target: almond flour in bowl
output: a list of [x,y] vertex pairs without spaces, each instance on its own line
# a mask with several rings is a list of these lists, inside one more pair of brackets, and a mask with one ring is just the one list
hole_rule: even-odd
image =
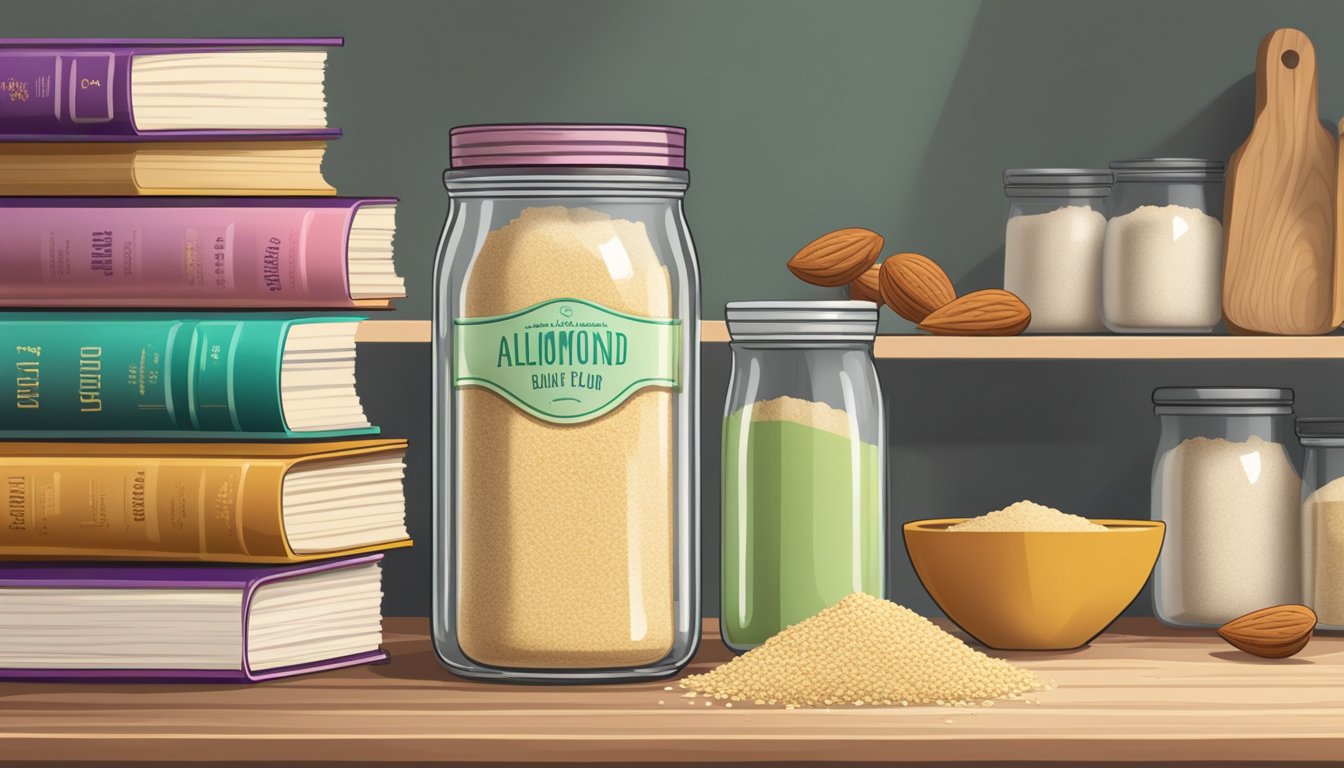
[[1026,500],[948,527],[952,531],[1046,532],[1051,531],[1085,531],[1104,532],[1108,530],[1105,526],[1095,524],[1080,516],[1064,513],[1059,510]]

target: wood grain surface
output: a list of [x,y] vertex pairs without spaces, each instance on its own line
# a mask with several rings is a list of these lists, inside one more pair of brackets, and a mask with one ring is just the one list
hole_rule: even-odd
[[[1344,326],[1344,237],[1339,233],[1344,232],[1344,193],[1340,193],[1344,186],[1344,157],[1337,157],[1335,196],[1336,214],[1334,223],[1336,236],[1335,241],[1332,288],[1333,309],[1331,323],[1332,327]],[[1344,142],[1339,142],[1339,137],[1344,131],[1344,119],[1338,125],[1335,137],[1340,152],[1344,154]]]
[[[925,334],[878,335],[873,352],[877,358],[917,359],[1104,359],[1125,360],[1169,359],[1344,359],[1344,334],[1322,337],[1117,335],[986,337],[937,337]],[[358,342],[429,342],[431,331],[430,321],[366,321],[360,325]],[[701,341],[707,343],[725,343],[730,340],[724,320],[703,320],[701,324]]]
[[[880,763],[957,762],[1000,764],[1037,761],[1159,763],[1249,761],[1276,765],[1344,760],[1344,637],[1317,636],[1298,657],[1269,663],[1234,650],[1209,631],[1166,630],[1151,619],[1122,619],[1088,648],[1066,653],[1003,653],[1059,687],[991,707],[861,708],[798,710],[686,699],[666,681],[619,686],[547,687],[467,683],[443,671],[432,654],[423,619],[389,619],[387,641],[393,662],[252,686],[23,684],[0,683],[0,763],[11,765],[212,762],[278,764],[298,760],[330,765],[385,765],[423,763]],[[705,623],[705,640],[690,672],[703,671],[729,658],[713,622]]]
[[1321,125],[1318,106],[1317,65],[1314,48],[1305,34],[1295,29],[1278,29],[1263,38],[1257,56],[1255,121],[1251,134],[1231,158],[1227,169],[1224,214],[1227,241],[1222,305],[1228,326],[1247,332],[1295,335],[1324,333],[1339,325],[1334,323],[1335,189],[1338,160],[1334,133]]

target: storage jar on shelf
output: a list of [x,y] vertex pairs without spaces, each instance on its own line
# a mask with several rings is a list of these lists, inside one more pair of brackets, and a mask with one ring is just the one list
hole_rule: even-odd
[[1223,228],[1221,221],[1223,162],[1214,160],[1175,158],[1153,158],[1112,162],[1115,177],[1102,256],[1102,307],[1105,323],[1112,331],[1124,333],[1202,333],[1211,331],[1222,319]]
[[1302,601],[1316,612],[1321,629],[1344,630],[1344,418],[1314,419],[1298,419],[1297,431],[1305,451],[1302,487]]
[[483,679],[552,682],[606,682],[671,676],[689,661],[699,640],[698,509],[698,273],[681,200],[689,182],[684,163],[684,130],[674,127],[612,125],[495,125],[452,130],[452,169],[444,174],[450,202],[436,270],[435,327],[435,564],[433,641],[441,660],[456,674]]
[[1156,617],[1168,625],[1190,627],[1215,627],[1255,609],[1300,601],[1299,515],[1300,485],[1297,442],[1294,433],[1292,389],[1211,387],[1207,388],[1158,388],[1152,395],[1161,428],[1152,481],[1152,518],[1166,523],[1165,542],[1154,573],[1154,601]]
[[855,592],[885,596],[885,424],[880,389],[871,351],[878,319],[877,304],[860,301],[771,302],[730,302],[725,309],[733,362],[723,425],[721,635],[728,647],[741,652]]
[[1005,169],[1003,176],[1005,193],[1010,202],[1005,235],[1004,288],[1020,297],[1031,310],[1031,322],[1025,333],[1089,333],[1106,331],[1101,314],[1101,259],[1107,212],[1106,200],[1111,191],[1112,173],[1107,169]]

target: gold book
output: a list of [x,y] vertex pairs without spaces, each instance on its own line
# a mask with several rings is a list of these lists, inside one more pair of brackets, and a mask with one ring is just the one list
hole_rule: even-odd
[[242,443],[114,443],[0,442],[0,558],[84,560],[97,559],[267,563],[298,562],[410,546],[405,526],[404,440],[379,439],[326,442]]
[[324,180],[321,169],[326,141],[300,141],[212,142],[100,142],[0,143],[0,196],[145,196],[160,195],[257,196],[334,195],[336,190]]

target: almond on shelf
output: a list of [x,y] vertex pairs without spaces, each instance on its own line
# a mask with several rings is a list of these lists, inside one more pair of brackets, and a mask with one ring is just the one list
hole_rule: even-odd
[[919,329],[938,335],[964,335],[1007,336],[1018,335],[1029,326],[1031,316],[1029,308],[1015,294],[999,289],[988,289],[968,294],[947,304],[931,313],[918,325]]
[[883,299],[898,315],[912,322],[921,323],[932,313],[956,299],[955,289],[945,272],[933,261],[918,253],[898,253],[882,263],[880,275],[880,288]]
[[846,228],[822,235],[799,250],[788,262],[788,269],[800,279],[811,284],[826,287],[839,287],[850,283],[865,273],[876,261],[884,246],[884,238],[877,233],[863,228]]
[[880,305],[884,303],[880,290],[880,278],[881,264],[875,264],[849,284],[850,294],[851,299],[874,302]]

